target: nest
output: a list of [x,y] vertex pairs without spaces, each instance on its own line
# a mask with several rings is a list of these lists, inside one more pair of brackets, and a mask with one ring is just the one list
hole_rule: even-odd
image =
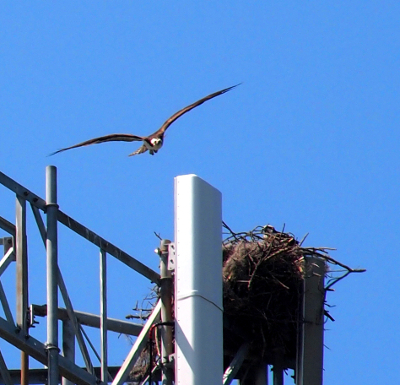
[[[326,272],[327,282],[325,290],[329,290],[331,286],[352,272],[361,272],[365,269],[352,269],[328,256],[328,251],[333,249],[325,247],[319,248],[308,248],[301,246],[304,240],[298,241],[293,234],[278,231],[270,225],[257,227],[249,232],[235,233],[223,222],[224,227],[228,232],[222,244],[223,256],[223,270],[224,342],[224,353],[227,365],[244,342],[250,346],[248,357],[253,357],[253,363],[262,361],[268,364],[273,363],[275,352],[279,351],[288,367],[295,362],[300,309],[303,285],[307,272],[306,257],[315,257],[323,259],[326,263]],[[149,370],[149,349],[146,348],[131,374],[137,380],[142,379]],[[328,268],[328,264],[341,266],[338,277],[334,271]],[[326,309],[324,315],[333,320]],[[155,360],[151,366],[157,365]],[[153,359],[158,355],[154,352]]]
[[304,272],[304,261],[305,251],[293,235],[276,231],[271,225],[257,228],[247,233],[236,234],[232,232],[223,243],[223,284],[225,327],[224,345],[225,351],[236,351],[243,342],[250,343],[251,351],[261,359],[269,361],[271,352],[276,349],[283,351],[284,355],[290,357],[295,357],[299,308]]
[[[325,291],[330,289],[332,285],[352,272],[361,272],[365,269],[352,269],[329,256],[327,251],[335,249],[325,247],[317,248],[307,248],[302,246],[304,239],[298,242],[293,234],[278,231],[270,225],[257,227],[249,232],[235,233],[224,223],[224,228],[229,231],[223,243],[224,345],[225,356],[230,359],[243,343],[248,343],[250,347],[250,356],[269,364],[273,363],[275,351],[282,355],[288,367],[295,363],[303,283],[308,272],[305,257],[319,258],[325,261],[327,283]],[[329,264],[341,266],[340,275],[329,268]],[[325,308],[324,315],[332,320],[334,319]]]

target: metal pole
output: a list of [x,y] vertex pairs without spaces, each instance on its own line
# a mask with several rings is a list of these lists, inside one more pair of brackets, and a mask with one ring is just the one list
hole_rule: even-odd
[[46,252],[47,254],[47,341],[46,346],[48,353],[48,385],[58,385],[59,372],[58,363],[58,322],[57,318],[58,302],[58,285],[57,280],[58,274],[57,251],[57,213],[58,209],[57,200],[57,170],[55,166],[46,166],[46,202],[47,224]]
[[[24,337],[28,335],[28,271],[27,248],[26,227],[26,200],[17,194],[16,201],[16,267],[17,275],[16,279],[17,283],[17,325]],[[27,353],[21,350],[21,385],[28,385],[29,380],[28,376],[29,366],[29,358]]]
[[282,369],[274,369],[273,372],[273,385],[283,385],[284,383],[284,373]]
[[[172,242],[168,240],[161,240],[160,245],[160,277],[161,275],[160,286],[161,312],[161,323],[172,322],[172,293],[173,289],[172,276],[171,272],[168,268],[168,245]],[[172,327],[167,325],[162,325],[161,334],[161,345],[162,367],[162,385],[172,385],[173,379],[173,370],[170,360],[170,356],[173,352],[172,333]]]
[[107,275],[106,252],[101,249],[100,252],[100,322],[101,344],[101,381],[108,383],[107,341]]
[[285,366],[284,361],[284,352],[283,348],[279,348],[274,349],[273,354],[273,365],[272,369],[273,373],[273,385],[283,385],[284,383],[284,370]]
[[324,307],[325,291],[324,287],[325,265],[324,260],[314,257],[307,257],[305,261],[306,263],[306,275],[304,282],[301,317],[299,324],[299,340],[297,350],[296,384],[301,385],[321,385],[323,382],[323,358],[324,316]]
[[273,385],[283,385],[284,383],[284,370],[280,361],[279,363],[275,361],[275,363],[273,366]]
[[[67,319],[62,322],[62,352],[64,357],[68,359],[73,363],[75,362],[75,336],[72,321]],[[63,377],[62,380],[62,385],[73,385],[73,382]]]

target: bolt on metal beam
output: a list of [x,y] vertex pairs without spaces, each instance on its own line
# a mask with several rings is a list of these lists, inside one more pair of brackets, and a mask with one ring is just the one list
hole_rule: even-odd
[[4,185],[7,188],[12,191],[17,195],[22,197],[37,207],[44,211],[46,206],[46,201],[41,198],[3,173],[0,171],[0,184]]

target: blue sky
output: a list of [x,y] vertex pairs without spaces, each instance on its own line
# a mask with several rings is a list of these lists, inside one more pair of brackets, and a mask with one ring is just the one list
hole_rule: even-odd
[[[328,297],[335,323],[327,323],[324,376],[326,385],[342,383],[365,384],[396,382],[399,350],[398,250],[399,208],[399,124],[400,6],[397,2],[363,1],[344,2],[257,2],[229,1],[193,3],[147,2],[7,2],[0,14],[0,122],[2,136],[0,170],[43,197],[45,166],[53,163],[59,170],[59,204],[63,211],[154,269],[159,265],[153,250],[158,244],[154,230],[166,238],[173,238],[173,178],[178,175],[195,173],[223,192],[223,219],[235,230],[245,230],[268,223],[291,232],[300,238],[309,233],[306,245],[336,247],[333,257],[351,266],[367,268],[367,273],[347,277]],[[60,227],[60,264],[75,307],[82,311],[98,312],[98,250]],[[51,157],[46,156],[53,151],[94,137],[117,132],[144,135],[154,132],[173,112],[212,92],[241,82],[240,86],[186,114],[168,129],[164,148],[155,156],[126,157],[138,147],[133,143],[110,143],[73,150]],[[109,259],[110,316],[123,318],[143,298],[151,285],[123,265]],[[30,214],[29,219],[30,303],[45,303],[44,250]],[[110,364],[120,365],[130,345],[125,338],[111,335]],[[1,216],[14,221],[14,196],[0,188]],[[0,347],[10,368],[18,365],[17,355],[0,340]],[[6,272],[3,283],[13,297],[14,271]]]

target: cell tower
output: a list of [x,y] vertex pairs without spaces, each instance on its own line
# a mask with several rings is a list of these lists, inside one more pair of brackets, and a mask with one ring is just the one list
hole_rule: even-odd
[[[0,351],[0,374],[2,384],[96,385],[108,383],[120,385],[126,382],[193,385],[202,384],[229,384],[236,379],[243,385],[268,383],[267,369],[272,365],[274,385],[283,384],[285,368],[295,369],[296,385],[322,385],[323,357],[324,308],[326,290],[331,284],[324,286],[326,271],[326,255],[310,252],[303,257],[302,271],[306,272],[301,284],[296,323],[295,355],[290,357],[277,346],[269,346],[268,354],[255,351],[253,346],[232,325],[232,320],[225,317],[224,311],[221,243],[222,239],[222,197],[219,191],[194,174],[175,177],[175,241],[162,240],[158,252],[160,259],[160,273],[154,271],[66,214],[58,207],[56,167],[46,167],[46,200],[40,197],[4,174],[0,172],[0,184],[16,195],[16,218],[14,224],[0,215],[0,228],[9,235],[0,239],[4,254],[0,262],[0,276],[16,262],[16,313],[12,312],[6,291],[0,280],[0,300],[5,318],[0,317],[0,338],[22,351],[20,369],[9,370],[6,359]],[[58,262],[58,222],[99,248],[100,310],[98,315],[85,313],[74,308]],[[159,298],[144,325],[107,317],[107,256],[113,257],[157,285]],[[43,306],[29,303],[28,282],[29,277],[26,228],[28,204],[31,209],[46,251],[47,304]],[[108,344],[107,335],[110,331],[135,336],[136,340],[121,367],[108,367]],[[97,327],[100,333],[100,367],[93,365],[82,324]],[[36,317],[47,317],[47,336],[45,342],[35,338],[32,327]],[[140,360],[144,363],[145,369],[139,378],[130,378]],[[82,368],[75,363],[75,348],[76,344],[86,365]],[[44,369],[30,369],[29,364],[31,358],[48,367]],[[240,336],[227,346],[225,334]],[[59,306],[59,291],[66,308]],[[261,233],[268,237],[267,231],[272,231],[270,226]],[[345,267],[348,272],[360,271]],[[63,343],[58,346],[59,333]],[[63,327],[58,330],[59,320]]]

